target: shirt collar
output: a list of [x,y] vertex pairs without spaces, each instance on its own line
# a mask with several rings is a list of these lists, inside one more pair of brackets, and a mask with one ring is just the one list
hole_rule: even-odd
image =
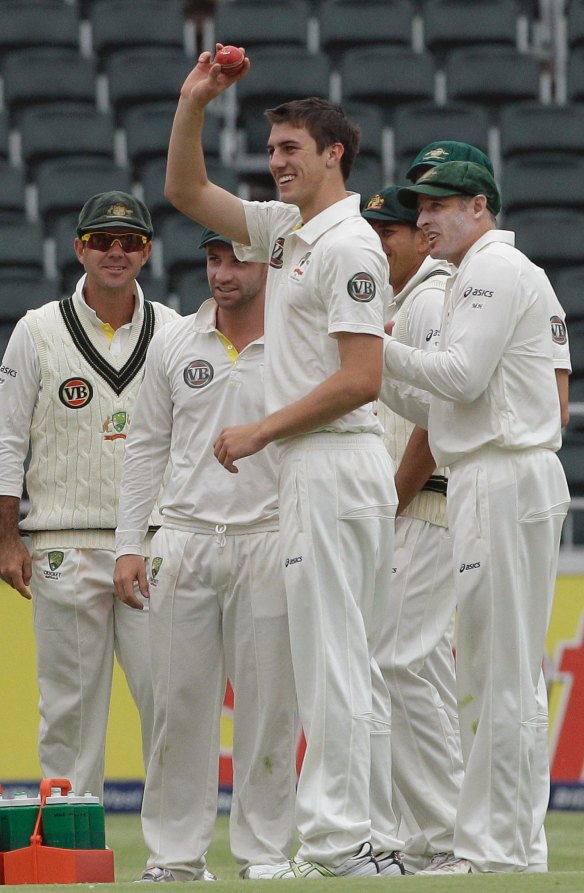
[[345,198],[333,203],[318,214],[299,229],[293,231],[297,236],[308,244],[313,244],[321,235],[340,222],[352,216],[360,217],[360,196],[356,193],[348,192]]
[[[210,297],[201,304],[194,316],[194,328],[197,333],[204,334],[213,333],[220,330],[217,329],[217,304],[214,298]],[[258,343],[263,344],[264,340],[263,336],[252,343]]]
[[514,246],[515,242],[515,233],[511,231],[495,229],[492,229],[483,234],[469,249],[463,258],[459,268],[460,269],[466,265],[468,261],[485,247],[490,244],[497,242],[507,244]]
[[[84,274],[77,284],[73,297],[73,303],[78,314],[84,317],[90,323],[101,330],[100,326],[103,322],[92,308],[87,305],[84,296],[84,288],[86,280],[86,274]],[[134,303],[134,310],[132,320],[125,325],[129,327],[133,325],[142,318],[144,305],[144,294],[138,282],[134,280],[135,292],[137,299]]]

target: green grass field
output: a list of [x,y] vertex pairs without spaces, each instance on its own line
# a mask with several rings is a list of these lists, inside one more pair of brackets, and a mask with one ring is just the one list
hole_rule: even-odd
[[[481,893],[488,890],[494,893],[584,893],[584,812],[551,812],[546,823],[550,852],[550,870],[549,874],[523,875],[503,874],[448,878],[413,877],[380,879],[327,879],[306,881],[312,893],[322,893],[333,884],[353,893],[371,893],[375,886],[400,885],[405,884],[404,893],[446,893],[454,888],[461,889],[466,884],[471,883],[471,893]],[[139,816],[133,815],[109,815],[107,819],[108,844],[114,851],[117,884],[113,885],[62,885],[59,889],[70,891],[86,891],[99,886],[100,893],[107,893],[136,880],[144,868],[146,852],[141,836]],[[229,851],[227,817],[219,816],[213,843],[209,853],[209,867],[221,878],[213,889],[220,893],[229,893],[261,890],[265,893],[272,893],[282,885],[277,881],[241,881]],[[23,892],[35,888],[22,885],[11,889]],[[43,889],[53,889],[58,885],[45,885]]]

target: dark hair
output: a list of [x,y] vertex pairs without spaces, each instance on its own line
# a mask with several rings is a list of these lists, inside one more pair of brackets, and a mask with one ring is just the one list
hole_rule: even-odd
[[329,146],[335,143],[342,143],[344,150],[340,164],[343,180],[347,180],[351,172],[352,166],[359,149],[360,137],[360,129],[358,125],[349,120],[341,106],[319,97],[310,97],[305,99],[290,101],[265,111],[265,116],[271,124],[291,123],[293,126],[304,127],[315,141],[318,153],[321,154]]

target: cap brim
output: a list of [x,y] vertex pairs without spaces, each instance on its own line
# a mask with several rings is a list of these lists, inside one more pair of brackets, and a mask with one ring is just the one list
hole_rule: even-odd
[[213,242],[220,242],[232,246],[232,240],[221,236],[216,234],[210,236],[203,240],[199,244],[199,248],[203,248]]
[[416,163],[407,171],[406,175],[406,179],[410,180],[410,181],[415,183],[418,177],[421,170],[424,169],[424,170],[430,167],[435,167],[441,162],[435,161],[422,161]]
[[450,196],[462,194],[461,192],[445,187],[426,185],[416,186],[408,187],[398,190],[397,195],[398,201],[405,207],[415,210],[417,206],[418,195]]
[[144,227],[144,226],[121,219],[119,220],[112,220],[108,222],[100,224],[82,226],[84,227],[78,229],[78,233],[82,234],[90,232],[105,231],[109,231],[113,228],[123,228],[127,231],[134,231],[150,237],[152,234],[152,230]]

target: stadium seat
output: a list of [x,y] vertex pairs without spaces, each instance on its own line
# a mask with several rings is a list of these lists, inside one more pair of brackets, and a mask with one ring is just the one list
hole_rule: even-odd
[[0,5],[0,55],[24,48],[38,46],[67,47],[79,50],[79,16],[76,6],[59,0],[1,0]]
[[517,44],[517,27],[518,9],[516,0],[481,0],[479,11],[476,5],[465,0],[435,0],[424,5],[422,11],[424,42],[426,48],[439,58],[459,47],[467,48],[473,45],[482,44],[515,48]]
[[509,159],[504,165],[501,183],[503,210],[506,215],[513,212],[536,207],[559,208],[564,207],[580,209],[584,212],[584,157],[576,155],[558,158],[556,155],[540,155]]
[[117,123],[124,124],[124,117],[127,110],[138,103],[145,104],[150,102],[173,101],[176,105],[182,84],[192,68],[192,59],[179,49],[175,48],[144,47],[116,51],[108,58],[105,64],[108,85],[109,101],[115,113]]
[[82,102],[92,107],[96,106],[97,85],[95,69],[93,61],[82,57],[74,49],[64,48],[44,47],[14,51],[7,56],[2,67],[4,86],[4,101],[9,113],[10,126],[17,124],[23,109],[40,104],[69,101],[78,103]]
[[0,159],[8,159],[9,155],[9,128],[7,115],[5,111],[0,110]]
[[86,200],[93,195],[103,191],[116,190],[132,192],[132,184],[129,171],[106,159],[80,157],[50,159],[39,165],[36,178],[38,194],[38,208],[45,225],[45,234],[50,235],[57,216],[67,212],[79,212]]
[[207,276],[206,266],[202,266],[185,272],[177,277],[174,290],[179,300],[179,312],[183,315],[188,315],[197,311],[202,303],[210,296],[210,289]]
[[358,156],[354,163],[352,170],[347,182],[347,189],[357,193],[361,196],[361,207],[373,195],[384,187],[383,165],[375,157]]
[[580,102],[584,101],[584,47],[580,47],[571,51],[568,58],[567,67],[567,97],[569,102]]
[[122,49],[148,46],[171,47],[184,51],[185,47],[184,36],[185,25],[181,0],[140,0],[139,11],[136,6],[136,0],[92,0],[89,12],[93,50],[101,66],[111,53]]
[[501,109],[499,117],[500,151],[504,162],[508,159],[519,155],[523,157],[534,153],[551,152],[559,155],[584,154],[584,104],[556,105],[527,102],[510,104]]
[[566,29],[566,40],[569,51],[579,47],[584,47],[584,2],[581,0],[570,0],[567,4]]
[[457,49],[448,54],[445,66],[447,100],[452,101],[464,101],[483,104],[496,109],[502,104],[523,100],[538,100],[542,99],[543,83],[538,60],[532,55],[522,54],[513,48],[476,46],[464,49]]
[[582,236],[584,229],[584,211],[575,210],[570,208],[558,209],[547,209],[535,208],[525,211],[518,211],[505,216],[505,228],[516,232],[516,246],[534,262],[544,268],[553,281],[558,271],[567,266],[584,265],[584,243]]
[[[142,170],[141,182],[144,193],[144,200],[150,211],[157,232],[162,221],[168,216],[176,213],[175,209],[168,201],[164,195],[164,188],[166,172],[166,157],[159,157],[145,163]],[[211,181],[235,194],[238,192],[238,180],[236,172],[223,164],[217,159],[210,157],[206,161],[207,172]]]
[[[279,49],[273,47],[257,50],[254,54],[253,64],[247,76],[235,86],[238,111],[238,126],[246,129],[254,127],[258,121],[265,130],[264,110],[290,100],[307,96],[329,97],[330,63],[324,55],[313,55],[306,50],[292,47]],[[265,155],[265,141],[261,150]],[[284,69],[286,76],[281,76]]]
[[347,102],[344,107],[349,118],[360,127],[360,142],[359,157],[371,156],[380,161],[384,161],[384,153],[383,136],[384,128],[383,117],[378,108],[366,104]]
[[374,47],[367,52],[365,65],[362,50],[350,50],[343,55],[340,68],[342,99],[343,103],[354,101],[370,104],[379,109],[383,115],[385,124],[391,124],[397,106],[416,101],[432,101],[434,97],[434,84],[435,76],[434,63],[430,54],[419,54],[409,49]]
[[470,143],[488,153],[489,127],[488,113],[481,106],[462,103],[452,103],[444,106],[433,103],[414,103],[396,109],[394,121],[394,145],[397,168],[400,174],[396,179],[401,182],[419,151],[427,144],[439,140],[456,140]]
[[584,265],[561,269],[556,275],[554,285],[559,300],[566,313],[566,318],[569,331],[571,322],[584,322]]
[[5,281],[39,279],[44,275],[43,235],[40,224],[26,221],[11,221],[9,222],[0,222],[0,277]]
[[[125,117],[125,127],[127,154],[137,179],[140,179],[144,164],[155,158],[166,158],[172,124],[176,108],[176,102],[155,102],[130,108]],[[206,157],[219,157],[220,151],[221,119],[217,116],[207,113],[203,135],[203,144]]]
[[83,105],[56,103],[23,110],[20,123],[21,143],[21,153],[28,170],[28,179],[32,178],[39,163],[51,158],[79,156],[114,159],[115,150],[114,139],[114,124],[111,114],[101,112]]
[[325,0],[317,6],[317,11],[320,30],[320,49],[328,54],[335,67],[345,51],[359,47],[365,55],[373,45],[395,45],[412,49],[412,32],[414,9],[407,0],[329,0]]
[[35,309],[52,300],[56,299],[60,294],[57,281],[44,277],[32,280],[18,280],[8,281],[0,279],[0,325],[13,324],[26,314],[29,309]]
[[0,209],[0,222],[20,221],[24,222],[26,214],[26,202],[24,178],[22,169],[12,166],[6,158],[0,158]]
[[[303,0],[290,0],[274,9],[257,0],[238,0],[231,3],[221,3],[217,6],[212,27],[213,33],[207,36],[205,46],[212,47],[216,42],[244,47],[255,65],[255,51],[260,47],[274,46],[278,48],[286,46],[294,46],[298,48],[308,48],[309,4]],[[273,78],[288,77],[289,73],[281,68]]]
[[168,277],[170,289],[175,290],[176,284],[182,274],[195,268],[205,268],[206,262],[206,253],[199,246],[200,237],[203,230],[202,226],[186,217],[176,213],[164,221],[159,232],[162,242],[162,251],[163,267]]

